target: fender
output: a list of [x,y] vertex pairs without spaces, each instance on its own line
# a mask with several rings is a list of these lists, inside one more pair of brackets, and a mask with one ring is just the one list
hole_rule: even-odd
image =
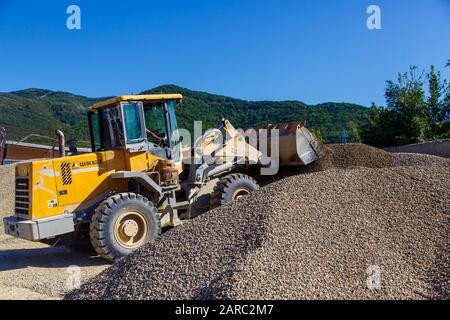
[[135,179],[138,181],[149,190],[151,190],[156,191],[160,196],[163,192],[161,187],[153,180],[147,175],[145,173],[141,172],[119,171],[114,173],[109,176],[113,179]]

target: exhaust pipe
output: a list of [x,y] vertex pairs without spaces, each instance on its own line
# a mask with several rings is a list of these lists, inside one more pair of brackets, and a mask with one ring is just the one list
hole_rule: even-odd
[[55,130],[55,132],[58,137],[58,141],[59,157],[65,157],[65,137],[62,131],[58,130]]
[[3,165],[4,161],[6,158],[7,149],[6,138],[6,130],[4,127],[0,127],[0,166]]

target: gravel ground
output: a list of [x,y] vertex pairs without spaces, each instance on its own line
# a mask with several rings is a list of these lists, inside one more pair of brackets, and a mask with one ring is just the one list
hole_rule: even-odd
[[0,235],[0,300],[19,299],[61,299],[64,294],[69,290],[66,284],[66,282],[71,273],[68,267],[75,265],[80,267],[81,276],[80,280],[83,282],[104,270],[109,264],[97,257],[93,257],[85,252],[76,252],[64,247],[51,247],[41,243],[22,240],[14,238],[4,235]]
[[[147,245],[121,260],[64,298],[70,299],[346,299],[449,299],[449,269],[448,226],[450,198],[450,174],[448,164],[436,159],[424,166],[411,166],[422,161],[413,155],[399,157],[394,161],[391,154],[365,146],[332,147],[327,157],[315,165],[317,171],[328,169],[327,171],[293,176],[273,183],[236,203],[219,208],[203,215],[186,224],[168,232],[156,241]],[[381,288],[368,288],[367,282],[379,271]],[[390,167],[396,161],[410,166]],[[342,154],[336,155],[333,148],[341,148]],[[355,168],[347,171],[341,168]],[[371,168],[355,167],[363,165]]]

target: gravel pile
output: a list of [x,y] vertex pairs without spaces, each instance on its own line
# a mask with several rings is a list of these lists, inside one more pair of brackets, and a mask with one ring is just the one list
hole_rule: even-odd
[[[265,223],[269,233],[260,248],[248,256],[228,282],[232,285],[225,292],[224,297],[235,299],[407,299],[411,298],[448,299],[450,286],[449,251],[448,245],[450,204],[450,173],[439,167],[406,167],[391,169],[360,169],[348,171],[331,171],[290,179],[288,186],[284,180],[273,187],[271,213]],[[380,270],[381,290],[369,290],[367,283],[373,270]],[[291,197],[297,199],[293,204]],[[283,221],[288,222],[279,227]]]
[[0,166],[0,184],[1,182],[0,191],[0,235],[4,233],[3,226],[3,218],[6,216],[11,215],[14,211],[15,178],[14,173],[14,166]]
[[[450,282],[448,235],[450,202],[450,171],[447,164],[436,161],[424,166],[413,166],[414,162],[422,163],[415,155],[396,157],[379,150],[368,150],[366,146],[331,146],[327,157],[317,165],[328,171],[292,176],[270,184],[236,203],[218,208],[166,233],[156,241],[125,257],[77,290],[66,295],[67,299],[352,299],[403,299],[409,298],[448,299]],[[337,148],[360,158],[333,153]],[[396,162],[412,166],[389,167]],[[332,167],[356,168],[352,170],[337,169]],[[369,288],[367,282],[376,285]],[[360,167],[362,163],[370,168]]]
[[[335,168],[344,169],[353,169],[358,167],[375,168],[382,168],[396,166],[428,165],[433,164],[450,167],[450,159],[428,155],[407,153],[390,153],[377,148],[362,144],[333,144],[325,146],[325,155],[317,161],[307,166],[301,167],[281,167],[277,175],[273,176],[258,177],[258,182],[263,186],[293,175],[325,171]],[[256,177],[259,172],[254,172]]]
[[375,168],[382,168],[394,166],[429,165],[431,164],[444,165],[450,166],[450,159],[430,155],[407,153],[390,153],[377,148],[362,144],[335,144],[325,146],[325,156],[308,166],[298,168],[299,173],[305,173],[323,171],[328,170],[333,168],[350,169],[358,167]]
[[450,159],[431,155],[422,154],[400,153],[394,153],[392,160],[392,166],[414,166],[418,165],[422,166],[435,165],[440,165],[450,167]]

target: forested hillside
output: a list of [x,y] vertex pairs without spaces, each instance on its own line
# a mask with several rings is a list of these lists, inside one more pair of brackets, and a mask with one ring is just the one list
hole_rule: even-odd
[[[317,105],[309,105],[296,101],[248,101],[202,92],[193,91],[173,85],[165,85],[143,92],[147,93],[181,93],[184,97],[183,103],[177,106],[177,114],[179,127],[192,129],[194,120],[203,121],[203,129],[215,127],[221,118],[227,118],[238,127],[247,128],[272,123],[303,119],[306,108],[307,112],[307,126],[311,129],[318,131],[327,142],[339,142],[342,135],[350,140],[358,140],[358,129],[366,123],[368,109],[362,106],[346,103],[325,103]],[[87,107],[106,98],[90,98],[63,92],[56,92],[39,89],[28,89],[26,90],[0,94],[0,125],[7,127],[8,139],[19,140],[31,133],[53,136],[54,129],[59,129],[65,132],[67,137],[74,137],[80,140],[88,140],[88,132],[86,120]]]
[[[7,93],[0,93],[0,125],[6,127],[7,131],[7,139],[14,140],[19,140],[30,134],[36,134],[54,137],[54,130],[59,129],[65,132],[67,137],[74,137],[80,140],[88,140],[88,129],[86,119],[87,107],[103,99],[104,98],[88,98],[63,92],[56,92],[40,89],[28,89]],[[37,139],[35,138],[30,141],[51,144],[50,140]]]

